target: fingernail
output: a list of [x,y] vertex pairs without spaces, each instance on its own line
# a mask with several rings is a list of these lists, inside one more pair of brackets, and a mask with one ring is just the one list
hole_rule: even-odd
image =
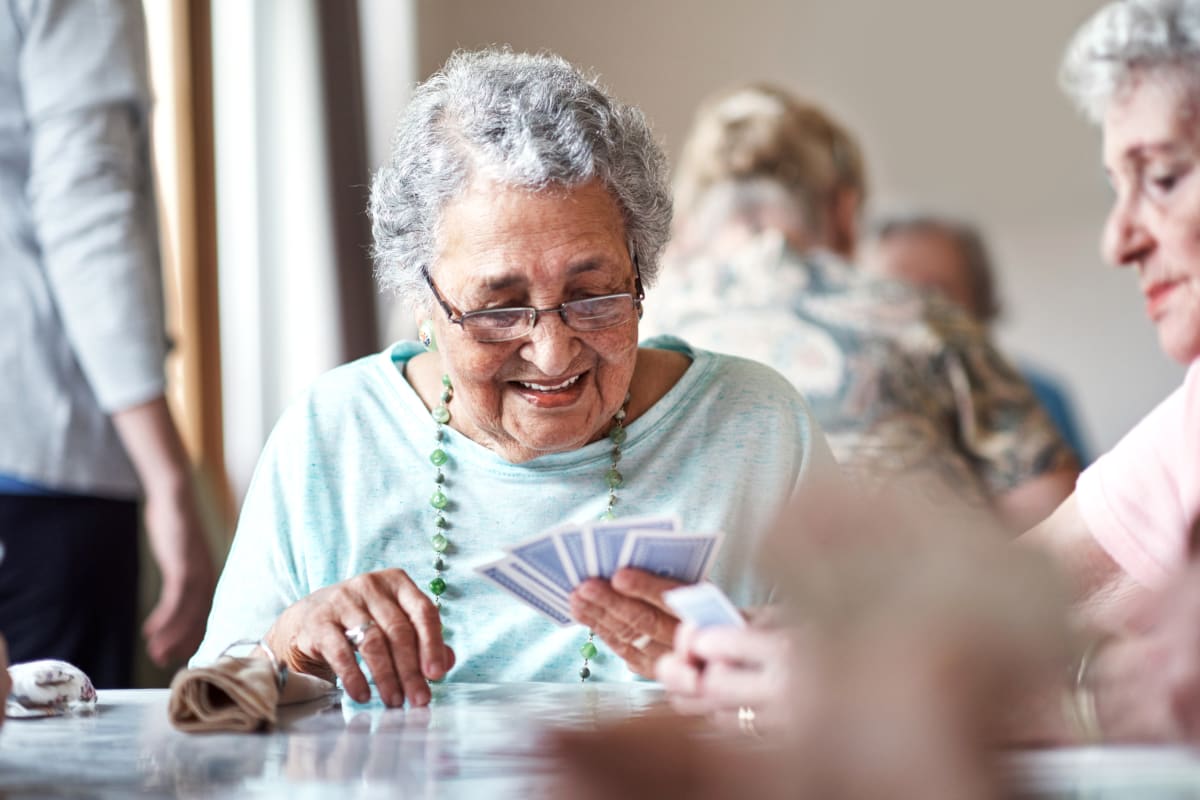
[[589,580],[581,584],[577,591],[578,591],[582,597],[592,599],[599,599],[602,593],[601,588],[598,581],[593,580]]
[[413,705],[418,706],[422,706],[427,705],[430,699],[430,693],[426,690],[417,690],[412,697]]
[[389,707],[401,707],[404,702],[404,696],[402,692],[397,691],[391,695],[389,702]]
[[427,678],[432,679],[436,679],[442,676],[444,669],[440,661],[432,660],[425,665],[424,671]]

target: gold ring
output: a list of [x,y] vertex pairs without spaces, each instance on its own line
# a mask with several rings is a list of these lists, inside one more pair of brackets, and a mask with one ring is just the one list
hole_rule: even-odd
[[363,643],[365,639],[366,633],[375,623],[373,619],[369,619],[360,624],[345,630],[344,635],[351,645],[357,650]]

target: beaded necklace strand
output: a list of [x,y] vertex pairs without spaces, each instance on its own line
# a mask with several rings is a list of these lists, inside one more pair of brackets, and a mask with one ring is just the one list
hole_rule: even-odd
[[[445,425],[449,423],[451,416],[448,405],[453,396],[453,388],[449,375],[443,374],[440,403],[430,412],[435,424],[435,448],[428,457],[435,468],[435,490],[429,501],[435,511],[433,535],[430,540],[434,555],[433,564],[434,576],[428,585],[440,614],[442,598],[448,587],[444,574],[447,568],[446,555],[450,542],[446,532],[451,528],[445,512],[450,502],[445,492],[446,477],[443,469],[450,460],[445,448]],[[628,436],[624,424],[630,396],[627,392],[621,408],[616,411],[608,437],[612,444],[610,465],[604,475],[608,493],[606,509],[599,519],[610,520],[615,518],[614,507],[617,502],[616,490],[623,485],[623,477],[618,468],[622,453],[621,448]],[[581,683],[591,677],[590,663],[598,653],[593,631],[589,631],[587,639],[579,649],[584,662],[579,672]]]

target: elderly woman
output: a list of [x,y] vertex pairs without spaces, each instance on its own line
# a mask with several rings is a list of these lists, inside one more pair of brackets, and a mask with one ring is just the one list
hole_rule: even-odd
[[[1200,743],[1200,565],[1196,558],[1200,523],[1200,248],[1200,0],[1123,0],[1104,7],[1077,33],[1062,67],[1064,87],[1104,131],[1103,161],[1116,195],[1103,235],[1103,253],[1116,266],[1133,267],[1163,351],[1189,368],[1184,384],[1081,475],[1075,491],[1046,521],[1020,538],[1055,554],[1070,578],[1081,615],[1091,628],[1108,632],[1085,650],[1074,670],[1074,713],[1061,715],[1059,704],[1034,697],[1014,736],[1026,739],[1187,740]],[[678,653],[659,665],[664,680],[689,708],[728,708],[764,702],[772,695],[769,678],[786,649],[783,635],[765,631],[692,633],[683,628]],[[726,666],[698,673],[693,665],[706,660]]]
[[1083,612],[1096,626],[1124,634],[1097,652],[1086,676],[1094,689],[1099,730],[1113,738],[1200,738],[1200,604],[1195,563],[1196,533],[1200,515],[1200,314],[1200,131],[1195,122],[1200,103],[1200,3],[1195,0],[1139,0],[1110,3],[1085,24],[1070,46],[1063,67],[1063,85],[1084,111],[1104,128],[1103,162],[1116,196],[1101,239],[1105,256],[1114,266],[1134,268],[1147,313],[1157,330],[1160,346],[1168,356],[1189,367],[1184,384],[1131,430],[1113,449],[1082,474],[1074,493],[1048,520],[1022,538],[1057,554],[1074,579]]
[[802,477],[832,457],[797,392],[766,367],[693,349],[676,339],[637,345],[644,287],[653,283],[671,219],[664,158],[639,110],[618,103],[569,64],[555,57],[486,51],[458,54],[416,91],[399,124],[390,163],[374,179],[371,201],[379,276],[413,305],[424,345],[405,342],[328,373],[277,423],[255,473],[197,662],[209,661],[236,639],[259,639],[292,669],[339,677],[352,698],[363,700],[370,694],[353,643],[386,704],[428,702],[427,680],[556,681],[652,676],[654,660],[669,649],[676,622],[659,600],[669,582],[636,569],[584,583],[571,598],[575,618],[594,631],[557,627],[493,589],[470,569],[500,548],[562,521],[585,522],[607,515],[676,514],[687,530],[729,532],[713,576],[740,604],[763,602],[766,594],[747,569],[756,540]]

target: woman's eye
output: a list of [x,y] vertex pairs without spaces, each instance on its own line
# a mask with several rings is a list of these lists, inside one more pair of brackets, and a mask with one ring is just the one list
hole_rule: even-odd
[[1158,195],[1168,194],[1175,190],[1188,173],[1188,169],[1175,168],[1158,172],[1149,173],[1147,177],[1150,191]]
[[1178,181],[1178,176],[1174,174],[1167,174],[1169,175],[1156,176],[1152,178],[1152,184],[1157,190],[1165,192],[1173,189]]

